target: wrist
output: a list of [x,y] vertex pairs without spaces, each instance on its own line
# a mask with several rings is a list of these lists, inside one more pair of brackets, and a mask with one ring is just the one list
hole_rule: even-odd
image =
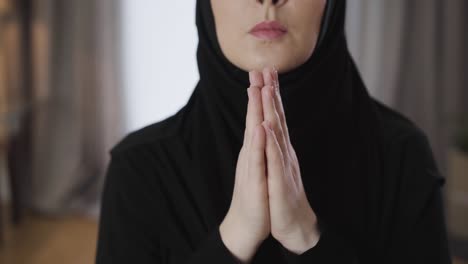
[[308,225],[299,226],[297,230],[287,239],[280,241],[283,247],[292,252],[299,255],[312,248],[315,247],[320,239],[321,234],[316,222],[310,226],[310,221]]
[[223,222],[219,227],[219,230],[222,241],[232,254],[242,263],[249,263],[253,257],[260,243],[257,242],[250,239],[249,240],[247,235],[243,235],[241,231],[239,231]]

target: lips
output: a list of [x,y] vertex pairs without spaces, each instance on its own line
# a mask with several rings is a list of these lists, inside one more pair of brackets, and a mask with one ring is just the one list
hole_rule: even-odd
[[253,35],[258,38],[262,39],[271,40],[276,39],[286,34],[287,32],[287,28],[277,21],[265,21],[258,24],[254,27],[253,27],[249,33]]

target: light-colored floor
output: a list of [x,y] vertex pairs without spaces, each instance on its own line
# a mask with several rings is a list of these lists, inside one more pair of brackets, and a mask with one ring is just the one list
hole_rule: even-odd
[[[0,264],[90,264],[94,263],[95,249],[96,245],[97,223],[95,219],[83,216],[52,217],[29,214],[21,226],[15,228],[10,225],[7,225],[4,247],[0,247]],[[459,260],[454,260],[454,264],[468,264]]]
[[20,226],[15,228],[10,225],[7,225],[6,233],[4,243],[0,250],[0,263],[5,264],[88,264],[94,263],[95,250],[96,244],[97,224],[96,220],[82,216],[51,217],[36,215],[28,215],[24,222]]

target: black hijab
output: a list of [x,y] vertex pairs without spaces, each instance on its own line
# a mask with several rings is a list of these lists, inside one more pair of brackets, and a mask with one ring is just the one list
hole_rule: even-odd
[[[372,254],[379,255],[383,249],[372,245],[385,245],[380,241],[384,217],[380,214],[379,195],[383,187],[381,155],[382,144],[380,119],[373,100],[369,95],[348,50],[344,31],[346,0],[332,1],[328,0],[318,44],[312,56],[303,64],[289,72],[279,75],[280,89],[292,144],[297,154],[304,186],[309,202],[326,230],[339,234],[350,243],[370,251],[361,255],[361,259],[372,258]],[[248,73],[232,64],[222,53],[217,39],[213,14],[209,0],[198,0],[196,6],[196,21],[199,39],[197,54],[200,79],[183,112],[184,135],[195,165],[191,182],[195,188],[194,196],[210,205],[206,208],[200,208],[206,229],[221,223],[228,210],[232,197],[237,159],[243,140],[248,99],[246,90],[249,86]]]

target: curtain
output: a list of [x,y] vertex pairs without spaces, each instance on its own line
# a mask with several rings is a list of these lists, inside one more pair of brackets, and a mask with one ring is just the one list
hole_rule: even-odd
[[460,121],[468,117],[468,37],[466,26],[468,22],[468,0],[348,0],[347,35],[351,52],[372,95],[377,99],[407,116],[425,131],[431,144],[439,169],[448,182],[443,190],[446,209],[446,221],[450,236],[450,246],[454,256],[468,258],[466,250],[468,243],[468,190],[466,168],[468,168],[468,155],[454,149],[454,135],[463,123]]
[[348,0],[347,33],[350,49],[373,96],[407,116],[423,129],[428,135],[440,169],[446,176],[447,170],[447,152],[452,143],[452,135],[463,113],[468,113],[468,81],[466,77],[467,67],[468,46],[466,30],[468,23],[468,2],[464,0],[408,0]]
[[33,83],[32,88],[34,117],[32,127],[32,178],[30,182],[31,194],[29,205],[37,211],[52,213],[61,213],[73,210],[97,213],[98,202],[110,148],[123,133],[122,120],[122,107],[120,71],[120,26],[119,22],[120,2],[115,0],[86,0],[74,1],[52,0],[33,0],[32,39],[32,47]]

